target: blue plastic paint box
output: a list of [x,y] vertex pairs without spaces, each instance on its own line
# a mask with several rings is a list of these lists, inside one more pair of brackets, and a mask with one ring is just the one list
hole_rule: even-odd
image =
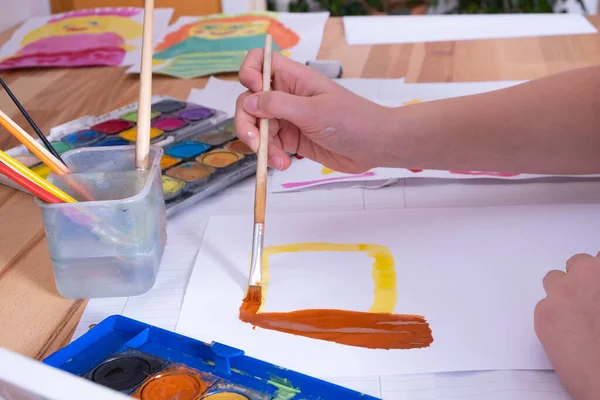
[[358,399],[371,400],[376,398],[246,356],[243,351],[218,343],[209,344],[118,315],[107,318],[72,343],[45,359],[43,363],[71,373],[134,398],[145,400],[163,399],[192,400],[261,400]]

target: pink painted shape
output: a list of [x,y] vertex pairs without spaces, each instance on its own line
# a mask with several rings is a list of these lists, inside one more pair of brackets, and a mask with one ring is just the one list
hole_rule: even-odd
[[52,23],[60,21],[64,21],[73,18],[85,17],[90,16],[110,16],[131,17],[140,14],[141,10],[137,8],[131,7],[119,7],[117,8],[102,8],[79,10],[68,12],[61,14],[57,15],[51,19],[50,19],[48,23]]
[[24,47],[12,57],[4,60],[0,64],[0,70],[29,67],[40,67],[55,66],[74,67],[103,65],[120,67],[127,52],[119,46],[125,43],[120,36],[111,32],[99,34],[83,34],[60,37],[54,36],[41,39]]
[[515,173],[491,172],[469,171],[450,171],[450,173],[455,174],[471,175],[488,176],[508,177],[512,177],[520,175],[521,174]]
[[373,171],[369,171],[362,174],[358,174],[349,176],[340,177],[328,178],[317,180],[301,182],[291,182],[282,184],[282,187],[287,189],[289,188],[293,188],[311,185],[313,184],[344,180],[349,179],[374,176],[377,174]]
[[120,36],[112,32],[106,32],[99,34],[78,34],[62,36],[52,36],[43,38],[27,45],[18,51],[17,55],[31,55],[63,53],[71,53],[93,49],[118,48],[126,42]]

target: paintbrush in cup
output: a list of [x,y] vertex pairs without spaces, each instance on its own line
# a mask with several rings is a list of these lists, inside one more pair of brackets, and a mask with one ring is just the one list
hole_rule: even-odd
[[135,148],[136,152],[136,168],[145,170],[149,169],[150,126],[151,122],[151,105],[152,83],[153,34],[153,24],[154,0],[145,0],[144,10],[143,34],[141,56],[140,79],[140,88],[138,106],[138,118],[137,125],[136,144]]
[[48,203],[56,204],[57,203],[62,203],[63,201],[34,182],[26,177],[22,175],[17,171],[6,164],[0,160],[0,174],[4,175],[20,186],[39,198],[40,199]]
[[[254,217],[254,225],[252,251],[250,274],[248,286],[248,291],[243,303],[250,304],[260,304],[262,300],[262,271],[266,202],[266,190],[267,184],[269,120],[266,118],[259,120],[259,147],[257,153],[257,165],[255,194]],[[263,64],[263,91],[270,91],[272,64],[272,39],[271,35],[267,34],[265,45]]]
[[[17,124],[4,113],[0,109],[0,125],[4,126],[9,132],[44,163],[53,172],[57,175],[66,175],[72,172],[61,159],[60,161],[40,144],[30,136]],[[93,198],[87,189],[75,181],[69,181],[68,183],[70,187],[80,195],[82,199],[89,201],[93,201]]]
[[50,168],[50,170],[58,175],[63,175],[71,172],[67,166],[58,159],[49,151],[40,144],[28,134],[15,122],[7,116],[4,112],[0,111],[0,125],[4,126],[7,130],[10,133],[35,155],[46,165]]
[[25,118],[34,130],[49,152],[57,159],[66,166],[66,163],[62,159],[57,151],[53,147],[46,137],[41,131],[37,125],[22,105],[17,98],[9,88],[2,78],[0,78],[0,85],[1,85]]

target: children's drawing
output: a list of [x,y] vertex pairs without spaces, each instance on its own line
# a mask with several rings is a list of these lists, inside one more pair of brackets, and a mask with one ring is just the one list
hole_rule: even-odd
[[[263,48],[267,33],[273,37],[273,50],[289,56],[311,59],[309,58],[319,50],[325,20],[322,13],[291,16],[285,13],[248,13],[230,16],[218,14],[206,17],[183,17],[169,29],[169,33],[164,38],[155,48],[153,58],[154,72],[181,78],[192,78],[222,72],[231,72],[238,71],[248,51],[254,48]],[[129,71],[139,73],[139,65]],[[320,33],[316,39],[314,32]],[[297,22],[304,21],[303,25]]]
[[[80,10],[47,17],[37,17],[26,22],[0,52],[0,69],[7,69],[29,67],[51,67],[114,66],[131,65],[136,57],[140,57],[143,22],[143,8],[104,8]],[[162,34],[166,28],[172,13],[170,9],[155,10],[155,30]]]
[[[428,347],[433,341],[431,330],[424,317],[416,315],[393,314],[396,307],[397,294],[396,289],[396,274],[393,255],[386,246],[367,244],[354,244],[320,243],[316,242],[278,245],[265,247],[262,274],[262,291],[263,301],[260,306],[244,302],[240,308],[239,320],[262,328],[352,346],[375,349],[406,349]],[[351,311],[332,309],[308,309],[289,312],[263,312],[268,287],[269,259],[273,255],[294,252],[366,252],[373,260],[372,272],[374,287],[373,303],[368,312]]]
[[[411,168],[375,168],[361,174],[348,174],[335,171],[311,160],[305,159],[293,159],[290,167],[285,171],[274,170],[272,178],[272,192],[296,191],[329,184],[341,181],[364,183],[372,181],[383,182],[392,182],[399,179],[412,178],[455,179],[478,179],[519,180],[554,177],[553,175],[545,175],[501,172],[469,171],[450,170],[452,171],[415,169]],[[585,175],[590,178],[596,175]]]

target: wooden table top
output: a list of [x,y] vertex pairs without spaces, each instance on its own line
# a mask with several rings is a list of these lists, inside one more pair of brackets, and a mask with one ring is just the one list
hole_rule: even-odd
[[[406,78],[407,82],[447,82],[532,79],[563,71],[600,63],[600,35],[587,35],[415,44],[348,47],[346,43],[341,18],[332,18],[327,22],[319,58],[342,61],[345,77],[382,78]],[[40,360],[67,344],[85,308],[86,301],[63,299],[56,291],[40,212],[28,194],[0,185],[0,346]],[[56,69],[3,72],[2,76],[43,131],[88,114],[98,115],[138,100],[138,75],[125,74],[125,68],[86,68],[82,69]],[[178,80],[155,75],[152,94],[165,94],[186,100],[191,88],[203,88],[208,79]],[[0,108],[29,132],[33,132],[7,95],[1,95]],[[0,128],[0,148],[5,150],[19,144],[10,134]],[[590,16],[589,20],[600,29],[600,16]],[[10,31],[0,36],[0,44],[10,38]],[[228,79],[237,79],[234,74],[219,76]]]

